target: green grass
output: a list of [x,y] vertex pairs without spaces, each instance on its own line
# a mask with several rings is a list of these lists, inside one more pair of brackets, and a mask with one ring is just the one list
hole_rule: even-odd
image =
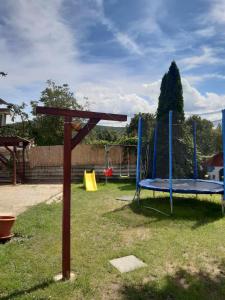
[[[225,299],[225,218],[221,218],[221,211],[219,197],[202,197],[196,201],[194,196],[189,198],[181,196],[174,198],[174,217],[167,217],[147,209],[142,206],[153,206],[168,212],[169,208],[168,195],[158,194],[156,199],[152,199],[152,192],[143,191],[140,208],[135,202],[130,205],[125,202],[115,200],[117,196],[134,194],[134,185],[119,183],[106,185],[100,184],[97,192],[85,192],[81,185],[72,185],[72,268],[78,278],[72,283],[64,282],[56,283],[52,280],[53,276],[61,271],[61,203],[42,204],[30,209],[18,217],[14,230],[16,237],[10,242],[0,246],[0,299],[111,299]],[[109,259],[134,254],[146,263],[147,267],[122,275],[109,264]]]

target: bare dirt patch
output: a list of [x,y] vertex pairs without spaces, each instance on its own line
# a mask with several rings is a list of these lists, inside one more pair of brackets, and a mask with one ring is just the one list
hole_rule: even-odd
[[152,235],[150,228],[147,228],[143,226],[144,227],[128,228],[121,232],[121,236],[122,240],[125,245],[131,245],[136,242],[139,241],[144,241],[149,239],[153,236]]

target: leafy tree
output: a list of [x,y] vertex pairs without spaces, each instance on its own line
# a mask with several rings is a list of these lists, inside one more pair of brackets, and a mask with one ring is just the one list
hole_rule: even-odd
[[25,110],[25,109],[27,106],[27,104],[23,102],[21,103],[23,104],[13,104],[11,107],[10,105],[11,119],[14,122],[17,117],[19,117],[21,121],[21,130],[22,128],[21,134],[18,134],[22,137],[25,137],[26,135],[26,123],[28,122],[28,118],[29,118],[28,114]]
[[204,119],[201,119],[201,117],[197,115],[196,115],[189,117],[186,122],[186,123],[192,130],[194,121],[196,124],[196,133],[197,147],[200,154],[205,156],[213,154],[215,151],[215,144],[216,136],[215,131],[213,127],[213,123],[208,120]]
[[223,150],[222,139],[222,128],[221,124],[218,124],[217,128],[212,131],[214,131],[215,145],[215,151],[214,151],[215,153],[220,152],[224,151]]
[[128,136],[132,137],[136,137],[137,136],[138,126],[138,120],[140,115],[142,116],[143,123],[143,127],[142,132],[143,141],[149,142],[151,140],[153,131],[154,131],[155,123],[156,122],[155,117],[153,114],[149,113],[141,113],[141,114],[137,114],[131,119],[130,123],[127,127],[127,132]]
[[0,128],[0,133],[3,135],[14,135],[20,136],[26,138],[30,138],[30,123],[28,114],[25,110],[27,106],[23,101],[22,104],[11,104],[8,106],[10,111],[11,121],[14,122],[17,120],[17,122],[12,124],[8,124],[3,127]]
[[47,82],[47,86],[41,94],[41,97],[39,101],[31,101],[32,113],[34,117],[32,124],[32,133],[35,138],[36,143],[39,145],[55,145],[63,143],[63,124],[64,120],[63,117],[53,116],[38,115],[36,116],[35,112],[36,106],[40,105],[45,106],[61,108],[70,109],[77,109],[81,110],[82,106],[78,104],[78,103],[73,94],[70,90],[67,84],[61,85],[56,85],[53,81],[49,80]]

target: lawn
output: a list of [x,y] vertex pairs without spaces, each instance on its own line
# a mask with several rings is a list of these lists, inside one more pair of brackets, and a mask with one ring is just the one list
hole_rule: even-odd
[[[65,282],[56,283],[52,280],[54,275],[61,271],[61,203],[41,204],[30,209],[18,217],[14,228],[15,238],[10,242],[0,246],[0,299],[132,299],[225,299],[225,218],[222,218],[219,197],[203,197],[199,198],[179,196],[174,199],[174,217],[167,217],[142,206],[153,206],[158,209],[169,211],[169,204],[168,195],[156,194],[157,198],[153,200],[151,192],[143,192],[142,196],[141,207],[134,203],[129,203],[116,200],[117,196],[134,194],[134,185],[123,183],[116,184],[112,183],[107,185],[100,184],[97,192],[85,192],[81,185],[72,185],[72,268],[76,275],[76,279],[73,283]],[[109,260],[131,254],[135,255],[146,263],[147,267],[129,273],[121,274],[109,264]]]

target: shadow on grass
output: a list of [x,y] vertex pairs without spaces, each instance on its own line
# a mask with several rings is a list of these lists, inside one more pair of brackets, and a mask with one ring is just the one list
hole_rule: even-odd
[[[159,286],[156,282],[149,280],[149,282],[142,284],[129,285],[129,284],[124,285],[120,290],[121,295],[123,300],[148,300],[153,299],[158,300],[162,300],[166,299],[171,300],[175,300],[188,299],[192,300],[203,299],[215,299],[219,300],[225,299],[225,273],[224,271],[225,265],[224,261],[218,269],[216,274],[212,274],[204,271],[190,271],[183,269],[178,270],[174,275],[168,275],[163,278],[163,283]],[[148,281],[148,278],[145,279]]]
[[[29,294],[41,289],[45,289],[46,288],[52,284],[56,283],[55,282],[54,280],[48,280],[33,286],[29,288],[27,288],[20,290],[16,291],[5,296],[0,296],[0,300],[7,300],[16,299],[18,297],[28,296]],[[32,298],[35,299],[37,298]]]
[[131,183],[131,181],[125,184],[126,185],[118,186],[118,188],[119,190],[124,191],[133,191],[135,193],[136,190],[135,183],[133,180]]
[[[219,203],[207,201],[208,200],[197,200],[193,198],[189,198],[175,197],[173,199],[174,209],[174,213],[171,217],[170,212],[169,197],[159,197],[157,198],[145,198],[141,200],[139,206],[136,201],[126,205],[120,208],[106,214],[108,216],[116,214],[120,214],[120,220],[123,214],[126,218],[125,212],[130,210],[138,215],[142,215],[146,217],[149,217],[149,221],[147,223],[159,222],[165,220],[172,220],[177,221],[181,220],[188,221],[196,221],[192,227],[194,229],[222,218],[221,207]],[[151,207],[165,213],[166,215],[160,213],[149,208]],[[132,225],[132,217],[130,223],[129,225]],[[136,222],[134,222],[134,226],[137,226]],[[141,227],[144,224],[140,224]]]

